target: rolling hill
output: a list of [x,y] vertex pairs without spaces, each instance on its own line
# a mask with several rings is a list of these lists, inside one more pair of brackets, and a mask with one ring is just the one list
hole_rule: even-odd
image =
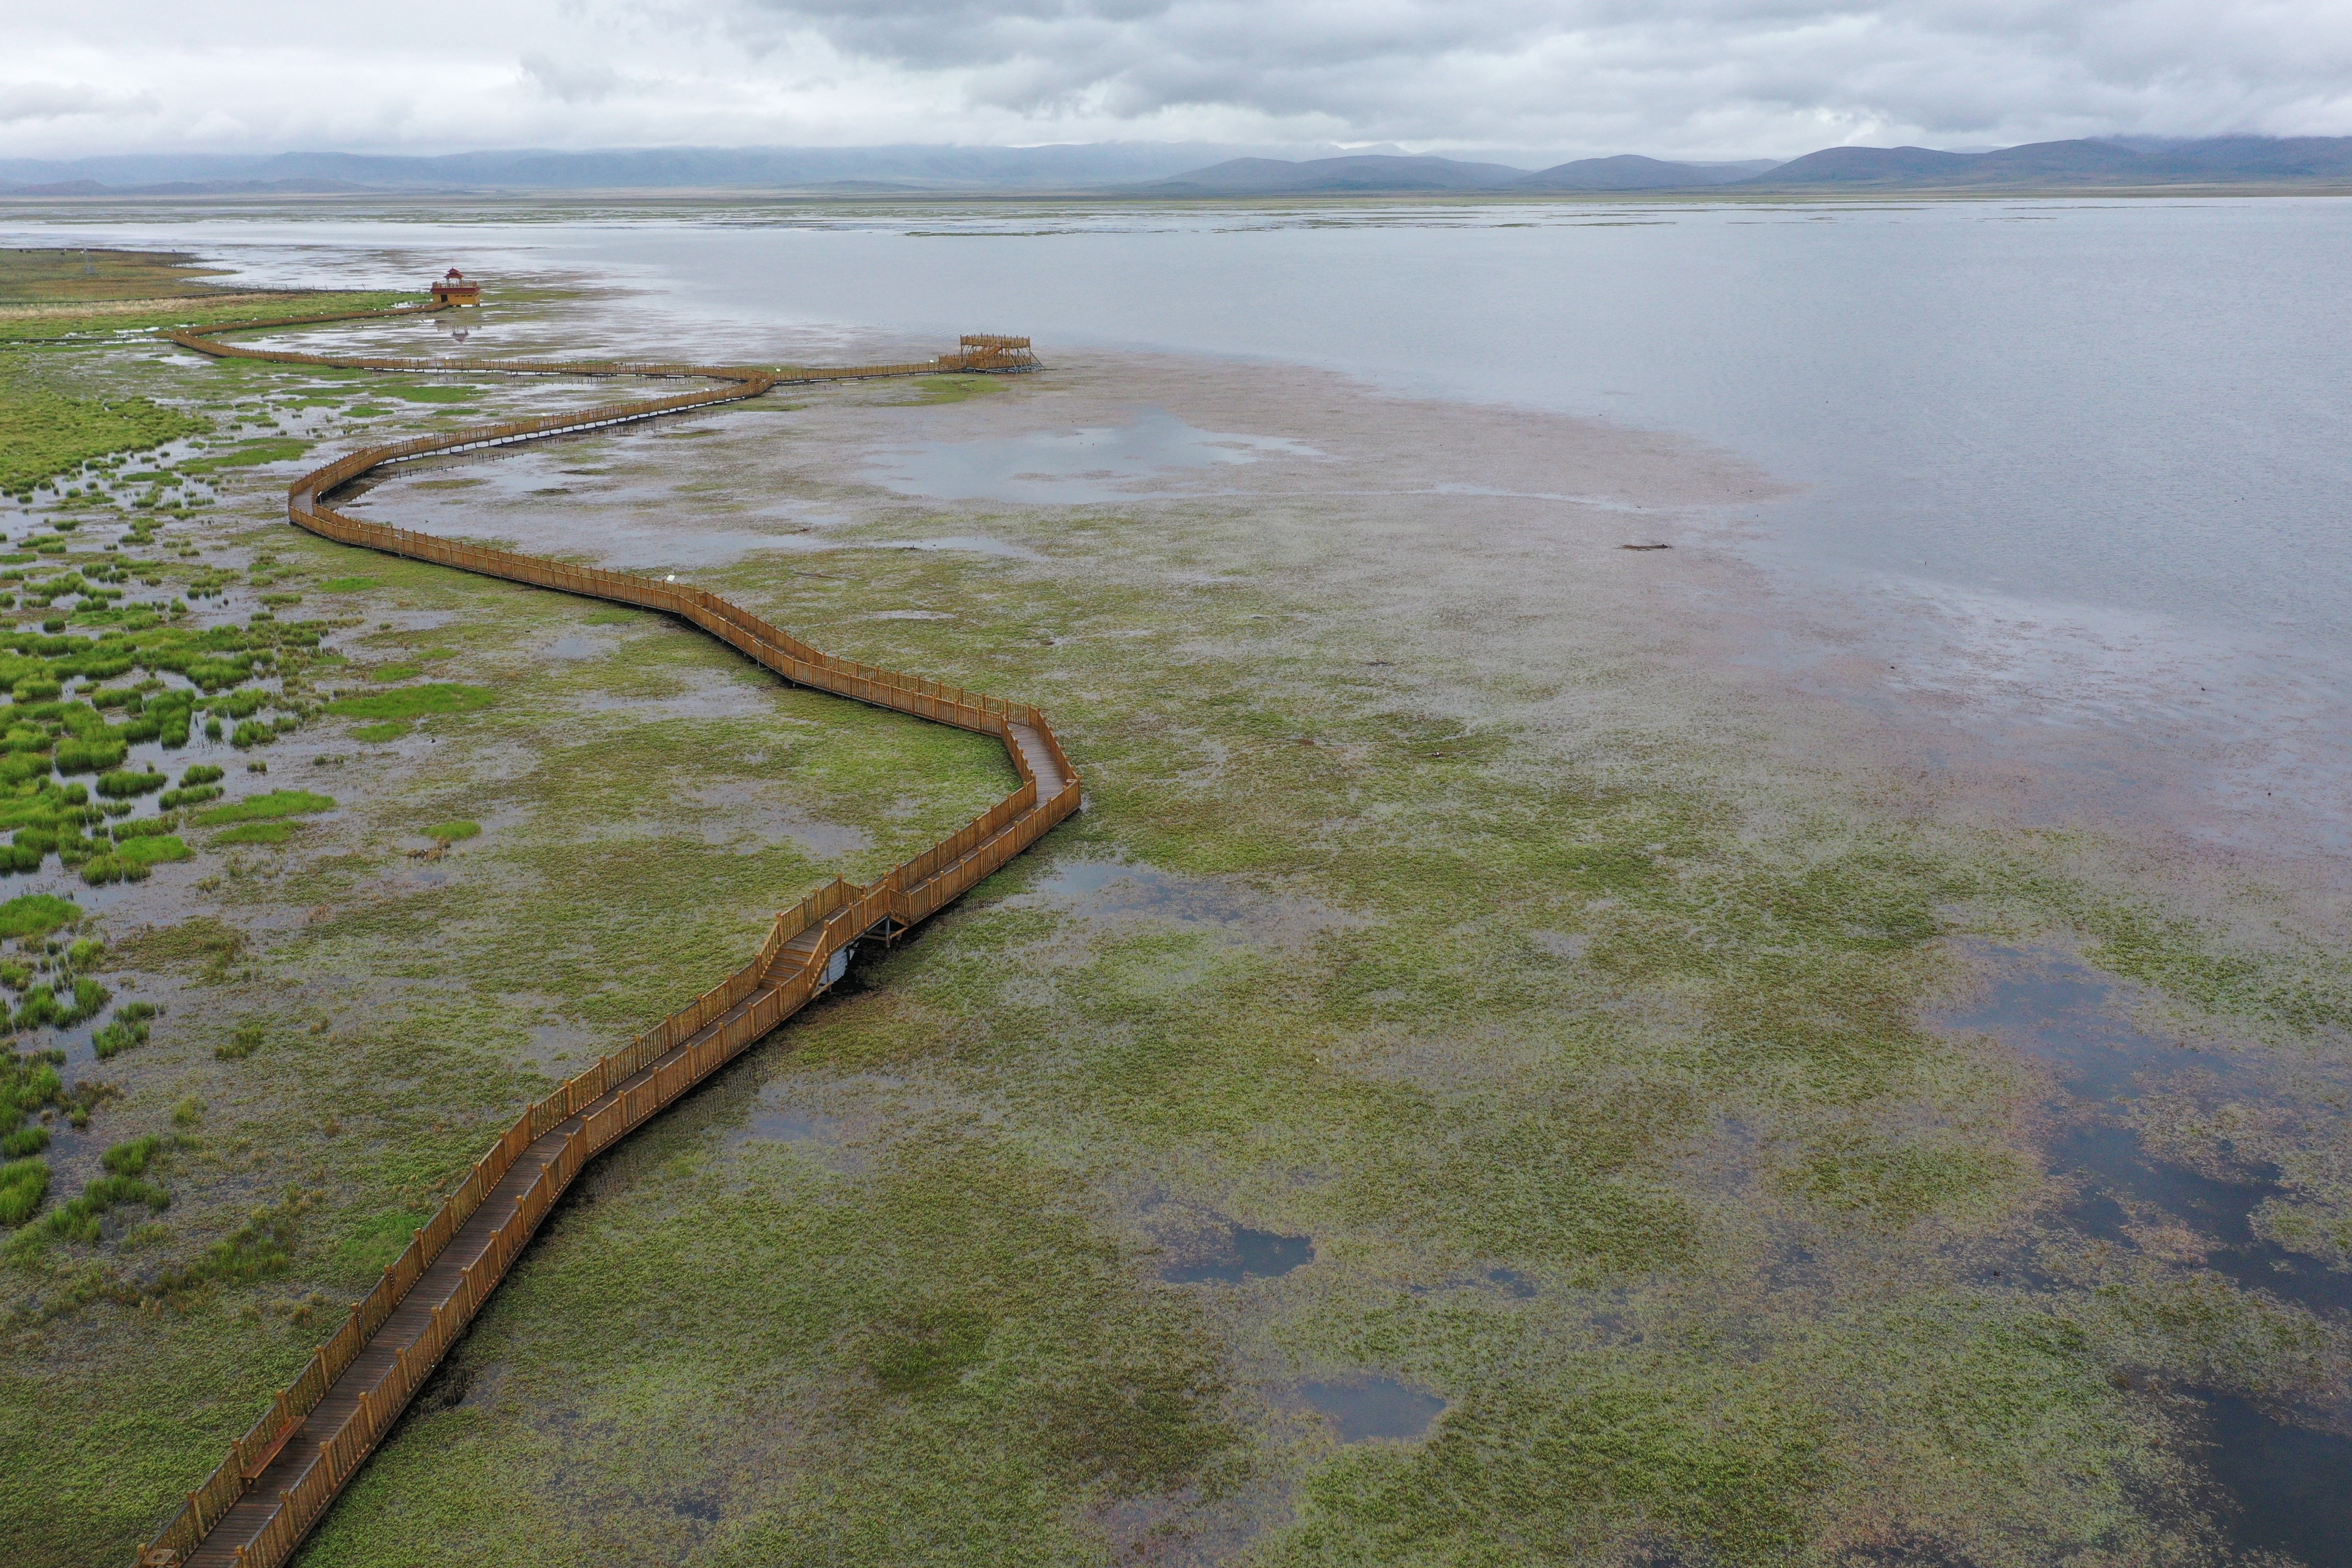
[[1133,188],[1133,194],[1171,196],[1369,194],[1494,190],[1518,181],[1524,171],[1505,164],[1467,163],[1431,156],[1355,154],[1297,162],[1255,157],[1235,159]]

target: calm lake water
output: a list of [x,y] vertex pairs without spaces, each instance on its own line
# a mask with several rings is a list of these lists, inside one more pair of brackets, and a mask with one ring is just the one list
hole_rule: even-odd
[[2345,548],[2352,469],[2352,322],[2339,273],[2352,248],[2352,203],[2336,198],[2202,201],[2005,201],[1849,207],[1396,207],[1235,212],[1044,206],[861,216],[756,213],[373,222],[269,213],[184,223],[73,216],[0,221],[7,243],[133,243],[191,246],[263,280],[410,282],[454,257],[485,270],[579,269],[662,297],[655,332],[740,348],[760,331],[844,338],[879,329],[927,346],[971,329],[1026,331],[1045,351],[1086,344],[1308,362],[1420,395],[1529,405],[1707,438],[1803,487],[1797,499],[1730,515],[1744,550],[1804,595],[1820,589],[1876,629],[1894,660],[2021,722],[2231,754],[2236,794],[2305,817],[2306,845],[2352,849],[2344,780],[2352,764],[2352,555]]

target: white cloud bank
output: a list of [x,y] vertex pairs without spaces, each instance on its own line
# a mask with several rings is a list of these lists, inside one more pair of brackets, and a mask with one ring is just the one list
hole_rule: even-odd
[[1398,143],[1415,150],[1544,149],[1564,155],[1635,151],[1680,156],[1788,155],[1838,142],[1990,145],[2082,134],[2352,133],[2352,6],[2332,0],[451,0],[362,8],[268,0],[194,6],[152,0],[83,0],[17,12],[0,64],[0,155],[64,157],[117,152],[439,151],[499,146],[999,144],[1107,141]]

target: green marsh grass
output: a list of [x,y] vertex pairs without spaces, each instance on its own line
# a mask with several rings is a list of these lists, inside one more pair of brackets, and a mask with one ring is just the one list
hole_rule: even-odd
[[168,834],[153,834],[134,837],[120,841],[116,853],[124,859],[148,866],[189,860],[194,853],[178,836]]
[[302,457],[310,449],[310,443],[289,437],[272,437],[245,442],[232,448],[211,452],[201,458],[184,460],[178,466],[180,472],[194,474],[215,472],[222,469],[290,461]]
[[431,683],[355,697],[345,697],[326,703],[326,710],[337,716],[378,721],[406,720],[431,715],[470,713],[488,707],[497,701],[497,695],[484,689],[454,683]]
[[121,800],[128,800],[142,795],[164,789],[170,783],[169,776],[161,773],[148,772],[137,773],[116,772],[101,774],[95,785],[100,795]]
[[118,1009],[116,1016],[94,1033],[92,1038],[93,1047],[99,1058],[104,1060],[147,1043],[150,1036],[150,1019],[154,1016],[152,1007],[143,1015],[137,1015],[133,1006]]
[[[17,1158],[0,1165],[0,1226],[14,1228],[26,1225],[38,1210],[47,1194],[50,1180],[50,1168],[44,1158]],[[47,1142],[45,1131],[40,1142]]]
[[75,469],[88,460],[114,453],[144,449],[209,428],[205,419],[141,397],[76,397],[40,385],[26,375],[23,363],[0,358],[0,490],[15,491]]
[[334,797],[301,790],[278,790],[196,812],[194,820],[200,826],[214,826],[325,813],[338,808]]
[[[126,853],[104,852],[79,860],[78,868],[83,882],[93,887],[145,880],[152,875],[152,861]],[[141,840],[141,844],[158,842],[153,840]]]
[[239,1024],[232,1030],[227,1042],[215,1047],[214,1056],[220,1060],[243,1060],[252,1056],[264,1043],[265,1035],[264,1026],[259,1020],[249,1019]]
[[213,836],[209,841],[210,846],[216,848],[249,845],[278,846],[289,842],[306,825],[298,822],[268,821],[247,823]]
[[41,936],[79,919],[82,911],[70,900],[47,894],[20,895],[0,904],[0,939]]

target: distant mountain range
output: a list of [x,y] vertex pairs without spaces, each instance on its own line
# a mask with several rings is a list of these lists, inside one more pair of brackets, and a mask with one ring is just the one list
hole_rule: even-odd
[[1076,189],[1158,179],[1246,149],[1200,143],[1099,143],[1025,148],[890,147],[826,149],[688,148],[588,152],[499,151],[415,156],[317,153],[267,155],[125,155],[63,161],[0,159],[0,194],[25,195],[136,195],[669,190],[1010,192]]
[[118,156],[62,162],[0,159],[0,196],[54,198],[278,197],[651,191],[770,192],[822,195],[1056,195],[1168,198],[1409,195],[1668,192],[1715,189],[1729,194],[2238,186],[2352,186],[2352,138],[2074,139],[1968,154],[1914,147],[1825,149],[1789,162],[1688,163],[1629,155],[1580,159],[1532,172],[1504,163],[1358,151],[1297,161],[1202,144],[1113,143],[1024,148],[673,149],[573,153],[524,150],[416,157],[337,153]]
[[1465,163],[1433,157],[1349,155],[1292,163],[1259,158],[1236,159],[1136,187],[1130,194],[1173,197],[1429,193],[1612,193],[1718,188],[1730,192],[2175,186],[2232,184],[2352,184],[2352,138],[2230,137],[2135,146],[2094,139],[2043,142],[1975,154],[1913,148],[1829,148],[1786,163],[1689,163],[1628,155],[1573,161],[1530,174],[1498,163]]
[[338,195],[341,193],[469,193],[473,191],[828,191],[835,193],[1077,191],[1158,179],[1254,149],[1174,141],[1104,141],[1100,143],[1038,148],[630,148],[602,153],[515,151],[405,157],[371,153],[275,153],[271,155],[211,155],[207,153],[172,153],[59,160],[0,156],[0,195]]
[[2076,140],[2028,144],[1972,155],[1915,148],[1828,148],[1790,162],[1747,184],[1792,187],[1935,188],[2321,184],[2352,184],[2352,138],[2270,138],[2238,136],[2137,145],[2097,140]]
[[1265,158],[1239,158],[1138,187],[1132,194],[1173,197],[1234,195],[1376,194],[1458,192],[1656,190],[1727,184],[1745,181],[1776,166],[1769,159],[1739,163],[1682,163],[1632,155],[1580,160],[1534,173],[1499,163],[1460,162],[1438,157],[1354,154],[1293,163]]

